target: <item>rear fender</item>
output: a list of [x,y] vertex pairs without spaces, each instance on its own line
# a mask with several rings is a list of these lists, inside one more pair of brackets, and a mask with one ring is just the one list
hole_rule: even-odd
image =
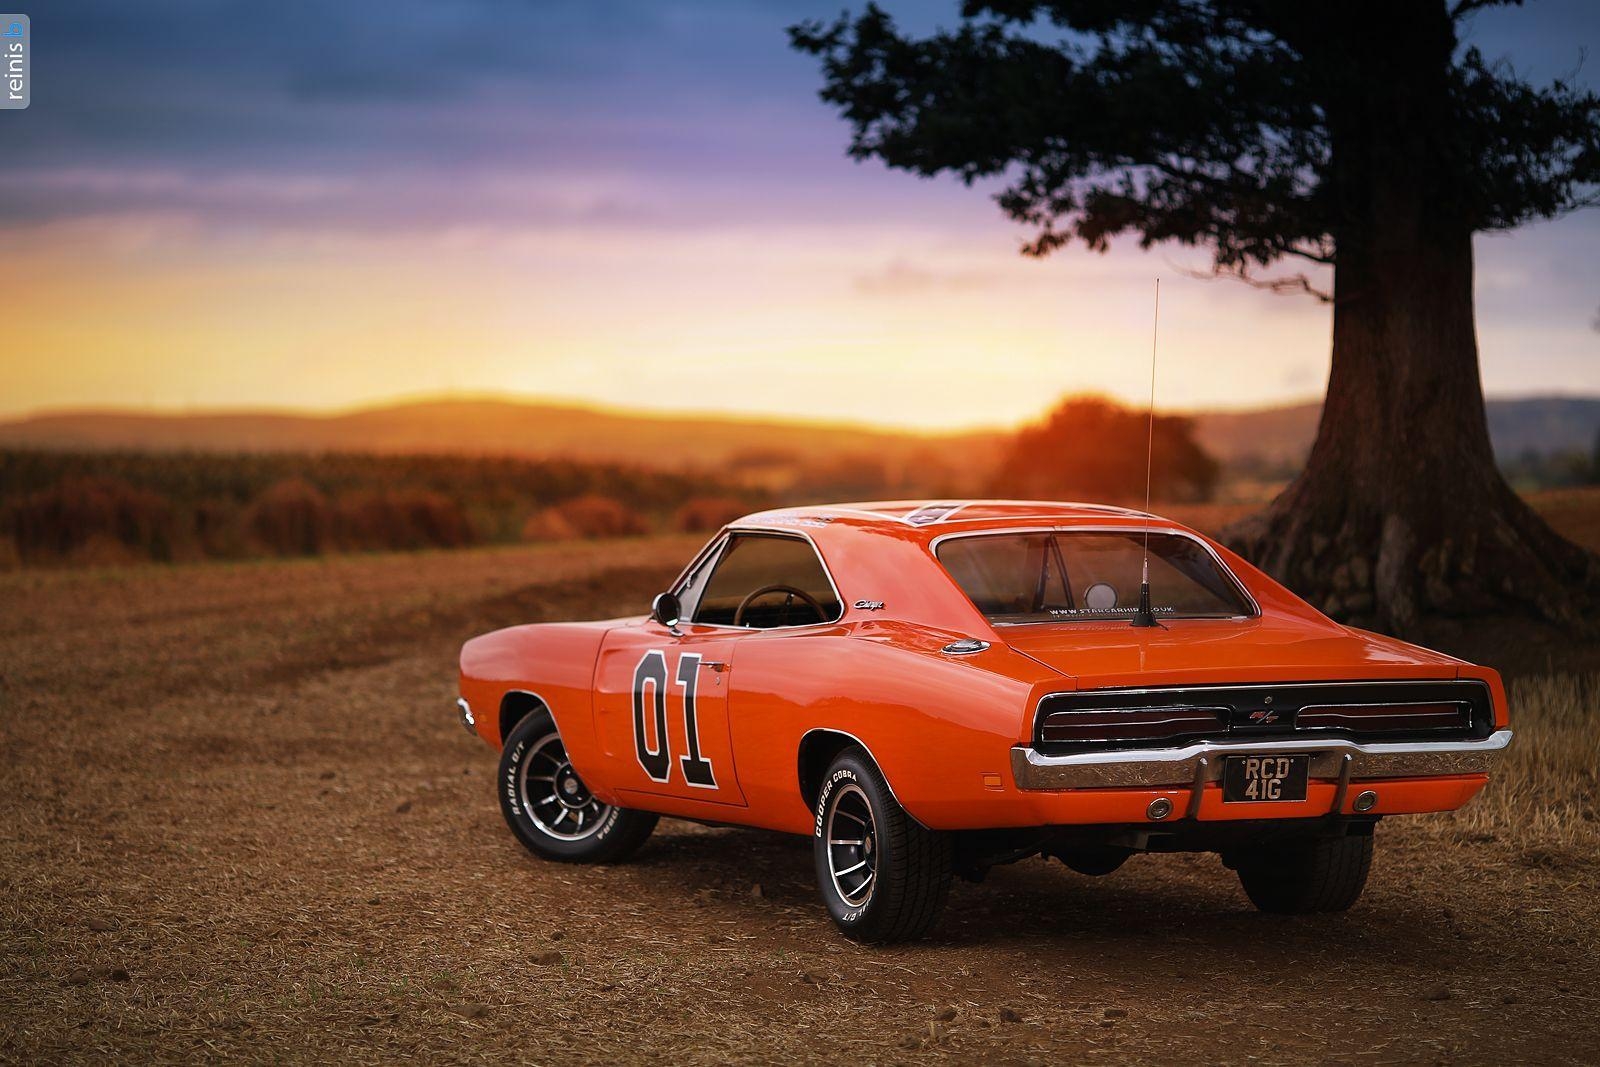
[[1000,790],[1010,789],[1009,749],[1027,734],[1034,692],[1072,688],[1070,679],[998,644],[971,655],[946,655],[939,650],[962,635],[888,622],[863,625],[853,634],[836,630],[814,635],[752,636],[742,639],[735,665],[730,719],[741,787],[759,824],[804,834],[811,831],[810,799],[821,759],[815,747],[819,736],[837,735],[860,744],[883,772],[896,798],[912,817],[930,828],[949,827],[949,812],[982,810]]
[[616,802],[597,770],[602,766],[594,721],[592,692],[595,663],[604,634],[617,622],[536,624],[507,628],[472,639],[463,647],[460,660],[460,692],[475,712],[477,732],[492,746],[501,748],[507,731],[529,711],[543,705],[554,721],[573,766],[593,793],[606,804]]

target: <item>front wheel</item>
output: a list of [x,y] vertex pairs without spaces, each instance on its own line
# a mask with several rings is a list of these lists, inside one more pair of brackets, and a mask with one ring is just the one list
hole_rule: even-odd
[[885,943],[919,938],[934,926],[943,908],[953,873],[950,837],[920,826],[896,801],[880,771],[863,750],[851,747],[835,758],[826,775],[815,806],[814,858],[820,892],[834,922],[847,937],[860,942]]
[[544,859],[577,863],[609,863],[621,861],[643,844],[657,824],[657,815],[600,803],[589,791],[571,765],[550,713],[540,709],[523,718],[506,737],[499,768],[500,805],[507,823],[520,842],[534,854]]
[[1367,834],[1339,837],[1315,838],[1244,849],[1225,858],[1235,868],[1248,898],[1260,911],[1281,914],[1300,914],[1346,911],[1359,899],[1368,878],[1373,854],[1373,836]]

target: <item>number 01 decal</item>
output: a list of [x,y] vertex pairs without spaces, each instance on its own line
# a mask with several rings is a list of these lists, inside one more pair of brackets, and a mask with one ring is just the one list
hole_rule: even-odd
[[[649,650],[636,666],[633,683],[633,720],[637,759],[652,781],[664,783],[671,779],[671,757],[667,729],[667,691],[669,675],[665,653],[660,650]],[[685,781],[690,786],[711,789],[717,788],[712,762],[701,754],[698,733],[696,703],[701,654],[684,652],[679,658],[676,680],[683,689],[683,711],[687,750],[679,759]]]

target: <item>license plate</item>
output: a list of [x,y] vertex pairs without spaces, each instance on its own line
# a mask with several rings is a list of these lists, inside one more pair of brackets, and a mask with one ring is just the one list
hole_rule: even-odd
[[1242,803],[1288,801],[1305,801],[1307,793],[1309,755],[1262,755],[1258,756],[1230,756],[1224,762],[1223,799],[1225,803]]

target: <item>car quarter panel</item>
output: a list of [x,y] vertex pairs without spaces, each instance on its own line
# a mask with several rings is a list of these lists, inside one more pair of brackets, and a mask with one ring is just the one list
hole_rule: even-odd
[[596,796],[606,803],[616,802],[597,773],[591,781],[590,772],[601,765],[600,747],[595,733],[592,702],[594,668],[605,633],[615,626],[638,620],[616,620],[603,622],[534,624],[510,627],[474,638],[464,645],[460,659],[460,693],[474,711],[477,732],[496,749],[501,748],[500,709],[507,694],[519,692],[534,695],[550,710],[574,768]]
[[1011,781],[1010,748],[1030,734],[1033,703],[1039,693],[1072,688],[1070,679],[999,645],[965,657],[942,654],[939,650],[961,635],[886,620],[804,634],[754,633],[741,641],[733,673],[730,715],[734,752],[752,823],[776,829],[809,834],[812,816],[798,780],[797,763],[804,735],[820,728],[859,739],[883,771],[900,803],[925,826],[943,829],[1005,824],[1007,797],[1027,807]]

